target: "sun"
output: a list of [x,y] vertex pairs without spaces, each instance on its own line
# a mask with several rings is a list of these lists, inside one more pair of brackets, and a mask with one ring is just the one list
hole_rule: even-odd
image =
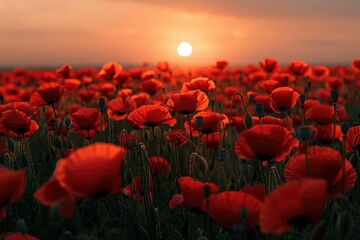
[[186,42],[181,42],[177,47],[177,52],[180,56],[185,57],[187,57],[191,55],[192,53],[192,47],[190,43]]

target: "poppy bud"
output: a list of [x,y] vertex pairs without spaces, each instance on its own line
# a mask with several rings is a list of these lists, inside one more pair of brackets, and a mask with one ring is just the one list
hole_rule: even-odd
[[302,110],[303,108],[304,110],[304,103],[306,99],[306,96],[303,94],[301,94],[299,98],[300,100]]
[[104,113],[105,109],[105,98],[102,97],[98,99],[99,107],[100,111],[102,112],[100,113]]
[[50,127],[54,130],[56,127],[56,120],[55,119],[51,119],[50,122]]
[[246,112],[244,116],[244,125],[246,128],[247,129],[251,128],[253,124],[253,122],[252,117],[250,113]]
[[257,103],[256,102],[255,107],[254,109],[256,114],[260,117],[264,116],[264,107],[263,103]]
[[345,136],[347,133],[350,127],[350,123],[348,122],[342,122],[341,125],[341,130],[343,135]]
[[64,122],[67,128],[69,128],[69,127],[71,123],[71,121],[69,117],[66,117],[64,120]]
[[298,139],[302,142],[304,142],[308,141],[308,140],[310,136],[310,130],[307,128],[304,127],[296,129],[296,135]]
[[130,139],[129,144],[131,149],[133,149],[137,147],[138,146],[138,142],[137,139]]
[[287,86],[288,84],[289,78],[290,77],[286,76],[284,78],[284,85]]
[[339,93],[338,90],[333,90],[329,93],[331,93],[331,98],[334,105],[336,105],[339,97]]
[[213,99],[210,100],[211,109],[214,109],[216,101]]
[[204,122],[204,118],[201,116],[199,116],[195,118],[197,127],[200,131],[201,130],[203,126]]
[[249,104],[253,104],[254,100],[255,96],[254,98],[254,95],[250,95],[249,98]]

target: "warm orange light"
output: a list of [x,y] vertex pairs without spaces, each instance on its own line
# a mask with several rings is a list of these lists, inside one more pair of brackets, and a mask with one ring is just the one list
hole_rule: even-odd
[[192,53],[192,47],[190,43],[186,42],[181,42],[177,47],[177,52],[180,56],[185,57],[187,57],[191,55]]

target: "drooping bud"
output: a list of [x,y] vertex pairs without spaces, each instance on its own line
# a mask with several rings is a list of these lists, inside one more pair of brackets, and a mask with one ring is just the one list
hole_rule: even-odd
[[101,113],[104,113],[105,111],[105,98],[101,97],[98,99],[99,108]]
[[337,90],[333,90],[329,93],[331,93],[330,95],[334,106],[335,104],[336,106],[339,96],[339,91]]
[[264,115],[264,107],[263,103],[256,103],[254,108],[255,112],[258,117],[263,117]]
[[341,125],[341,130],[343,135],[345,136],[347,133],[350,127],[350,123],[348,122],[342,122]]
[[201,130],[203,126],[204,122],[204,117],[200,116],[199,116],[195,118],[196,124],[198,129]]

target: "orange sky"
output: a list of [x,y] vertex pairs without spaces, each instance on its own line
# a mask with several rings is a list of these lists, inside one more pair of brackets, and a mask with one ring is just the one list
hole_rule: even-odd
[[[256,63],[266,57],[273,57],[285,64],[294,59],[301,59],[311,63],[348,64],[355,58],[360,57],[360,16],[358,12],[360,5],[358,0],[303,0],[298,2],[286,0],[260,1],[228,0],[184,0],[180,1],[166,0],[130,0],[126,1],[120,0],[0,0],[0,67],[31,66],[60,66],[66,63],[74,65],[100,65],[111,60],[124,64],[140,64],[144,61],[151,63],[162,60],[183,64],[210,65],[216,60],[223,59],[227,60],[232,64]],[[177,57],[176,46],[180,41],[189,41],[193,46],[193,55],[187,58]]]

